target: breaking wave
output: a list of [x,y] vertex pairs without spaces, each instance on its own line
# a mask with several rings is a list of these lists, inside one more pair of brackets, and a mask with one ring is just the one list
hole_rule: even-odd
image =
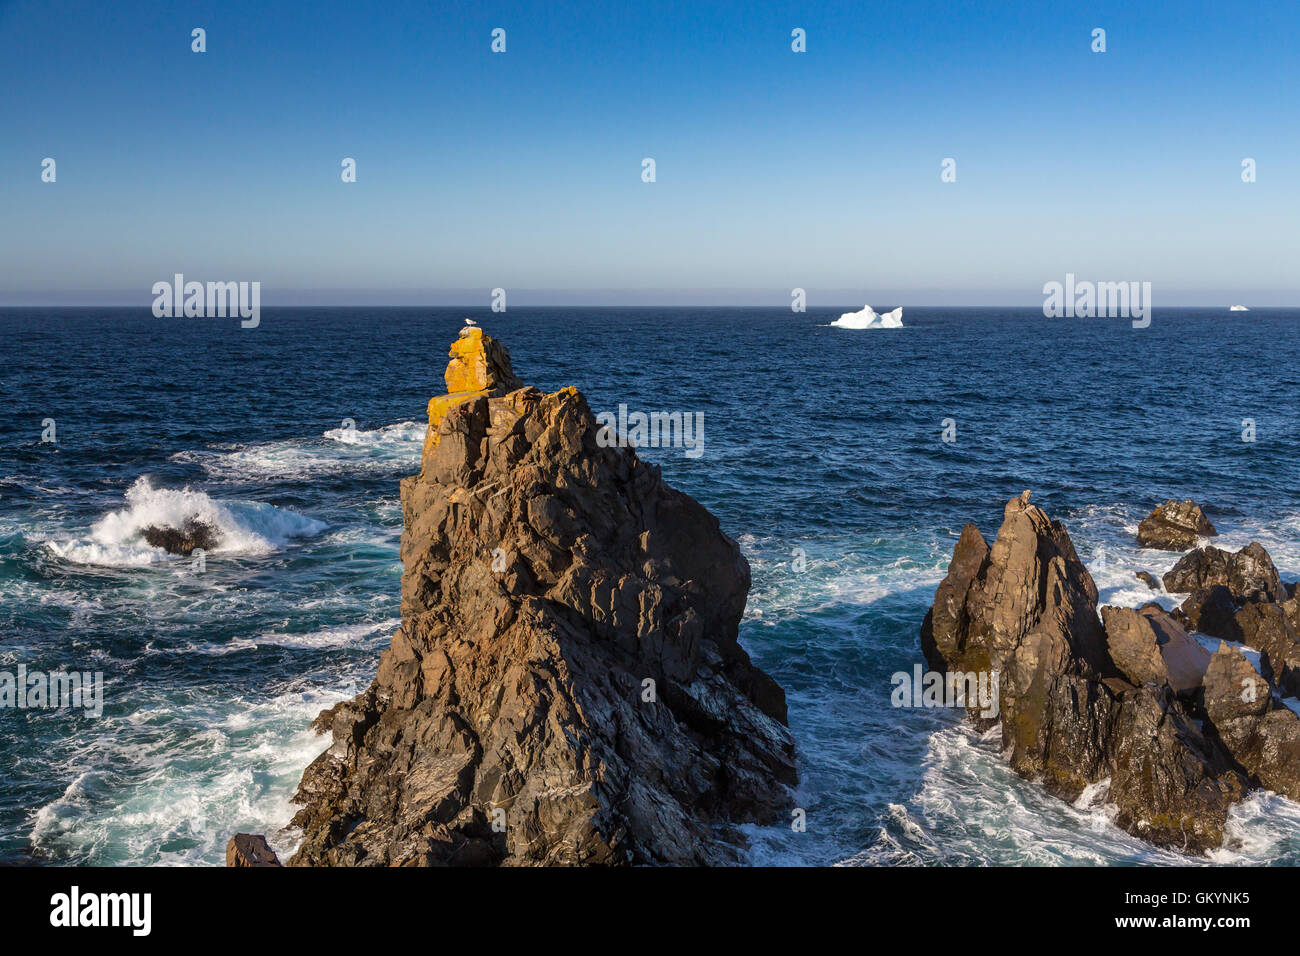
[[265,554],[283,548],[294,539],[318,534],[328,526],[321,521],[261,502],[247,501],[217,501],[204,492],[189,489],[155,488],[146,475],[137,479],[125,493],[126,507],[110,512],[94,524],[88,537],[63,540],[50,539],[45,542],[46,547],[61,558],[75,563],[116,567],[140,567],[171,558],[163,549],[150,546],[140,535],[149,526],[182,527],[188,520],[197,519],[217,529],[220,541],[212,550],[219,553]]

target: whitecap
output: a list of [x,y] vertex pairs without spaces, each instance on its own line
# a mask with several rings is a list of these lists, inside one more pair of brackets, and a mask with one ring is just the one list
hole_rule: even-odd
[[190,489],[155,488],[146,475],[135,481],[126,493],[126,507],[109,513],[94,524],[88,538],[48,539],[43,544],[59,557],[75,563],[117,567],[140,567],[168,559],[163,549],[150,546],[141,536],[142,529],[150,526],[180,527],[193,518],[216,528],[220,540],[211,553],[263,554],[284,548],[294,539],[318,534],[327,527],[322,521],[257,501],[218,501],[203,492]]
[[418,466],[427,426],[422,422],[406,421],[371,430],[359,429],[346,425],[324,431],[320,438],[280,441],[246,446],[224,451],[189,451],[173,456],[179,460],[197,462],[213,477],[237,480],[274,478],[289,479],[311,478],[322,474],[413,470]]

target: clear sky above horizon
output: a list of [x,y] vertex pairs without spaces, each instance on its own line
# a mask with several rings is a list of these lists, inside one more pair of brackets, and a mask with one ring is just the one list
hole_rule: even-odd
[[[193,280],[260,280],[263,303],[487,303],[491,287],[507,288],[512,301],[788,303],[791,287],[806,288],[809,304],[1041,304],[1043,283],[1065,278],[1150,281],[1159,304],[1300,304],[1300,3],[867,2],[694,4],[322,2],[0,2],[0,58],[7,81],[0,102],[0,304],[152,302],[151,285],[180,271]],[[192,28],[206,29],[207,53],[191,52]],[[357,182],[341,182],[342,158],[356,158]],[[507,52],[491,53],[491,30],[506,29]],[[806,30],[807,53],[791,52],[792,29]],[[957,182],[940,182],[941,162],[956,159]],[[57,182],[41,182],[43,158],[56,159]],[[1257,161],[1257,182],[1242,183],[1243,158]],[[642,182],[642,158],[655,159],[657,182]],[[1095,27],[1106,29],[1106,53],[1090,50]]]

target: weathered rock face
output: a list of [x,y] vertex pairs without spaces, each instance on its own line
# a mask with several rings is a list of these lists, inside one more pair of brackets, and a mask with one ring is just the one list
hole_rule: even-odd
[[165,549],[168,553],[186,556],[190,556],[195,549],[211,550],[219,544],[220,536],[216,528],[196,517],[188,519],[180,528],[165,526],[148,526],[140,530],[140,534],[150,546]]
[[1204,697],[1206,713],[1222,743],[1250,776],[1254,783],[1300,802],[1300,716],[1273,700],[1270,687],[1239,650],[1222,643],[1211,659],[1205,682]]
[[1235,632],[1239,633],[1241,642],[1261,652],[1262,675],[1278,687],[1285,696],[1300,696],[1300,641],[1282,605],[1264,602],[1247,602],[1234,616]]
[[1159,605],[1153,603],[1137,609],[1104,606],[1101,611],[1111,657],[1118,669],[1129,682],[1138,686],[1149,683],[1167,684],[1179,695],[1193,694],[1201,685],[1210,660],[1210,653],[1187,634],[1181,625]]
[[1215,582],[1192,592],[1175,614],[1188,628],[1213,637],[1244,644],[1261,652],[1261,669],[1264,677],[1273,683],[1286,696],[1300,695],[1300,603],[1281,581],[1269,555],[1257,542],[1234,555],[1211,548],[1191,553],[1178,562],[1165,580],[1175,579],[1183,587],[1196,587],[1206,581]]
[[446,419],[451,409],[480,397],[500,397],[523,387],[523,383],[513,374],[508,353],[503,345],[483,333],[482,328],[471,327],[463,329],[449,351],[450,361],[444,374],[447,393],[430,398],[427,410],[428,419],[431,425],[426,434],[423,452],[424,457],[440,441],[440,434],[432,424]]
[[[1097,620],[1096,589],[1062,526],[1029,503],[1028,492],[1007,504],[1001,529],[991,549],[972,525],[964,528],[948,572],[922,627],[922,647],[933,669],[950,671],[993,670],[1000,672],[1002,749],[1015,769],[1064,799],[1075,801],[1087,785],[1110,779],[1107,801],[1117,807],[1116,824],[1155,843],[1197,852],[1221,844],[1229,807],[1263,778],[1235,754],[1204,711],[1200,699],[1211,659],[1174,618],[1154,604],[1138,609],[1103,608],[1105,627]],[[1268,766],[1287,764],[1286,733],[1272,729],[1265,739],[1253,725],[1239,735],[1247,747],[1281,755]],[[1270,768],[1271,780],[1284,779],[1282,772]]]
[[1240,641],[1240,632],[1235,619],[1239,604],[1226,586],[1217,585],[1192,593],[1174,613],[1187,629],[1233,641]]
[[1215,536],[1217,532],[1198,504],[1191,500],[1177,501],[1170,499],[1159,506],[1138,525],[1137,540],[1139,546],[1172,551],[1182,551],[1195,547],[1199,536]]
[[1286,599],[1288,595],[1266,550],[1258,542],[1253,542],[1234,554],[1211,546],[1199,548],[1182,557],[1162,579],[1167,591],[1177,593],[1195,592],[1217,586],[1225,586],[1236,601],[1261,601],[1278,602]]
[[226,867],[277,867],[281,865],[276,855],[262,835],[237,834],[228,841],[226,849]]
[[402,624],[382,658],[375,682],[364,694],[320,715],[318,726],[333,733],[334,745],[305,771],[298,795],[303,842],[289,865],[568,864],[717,863],[734,859],[732,824],[787,819],[796,776],[783,689],[751,663],[736,637],[750,582],[748,563],[712,515],[691,498],[667,486],[631,449],[597,447],[597,425],[582,395],[570,388],[550,395],[517,386],[505,348],[473,328],[453,346],[445,396],[430,403],[430,425],[421,474],[403,480]]

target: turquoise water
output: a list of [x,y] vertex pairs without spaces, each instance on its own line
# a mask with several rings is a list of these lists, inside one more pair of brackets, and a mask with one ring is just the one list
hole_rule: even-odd
[[[1300,576],[1300,432],[1292,410],[1299,311],[1161,310],[1145,331],[1120,320],[1048,320],[1032,309],[905,309],[906,329],[856,332],[826,327],[841,310],[665,309],[513,309],[504,315],[441,309],[265,309],[257,331],[219,320],[154,320],[147,310],[0,310],[5,393],[12,410],[0,423],[0,668],[102,670],[108,699],[101,720],[70,711],[0,710],[0,861],[217,865],[233,831],[266,832],[280,851],[292,849],[290,797],[303,768],[326,744],[307,729],[316,712],[364,688],[398,620],[399,479],[418,467],[426,399],[441,390],[447,347],[468,313],[509,346],[520,378],[547,390],[577,384],[594,408],[703,412],[705,452],[695,459],[679,448],[645,449],[671,482],[699,498],[741,543],[755,574],[741,641],[788,690],[809,828],[750,828],[753,862],[851,864],[1237,862],[1300,863],[1300,806],[1264,794],[1237,808],[1226,848],[1198,861],[1151,848],[1111,826],[1105,806],[1068,806],[1008,771],[995,749],[948,712],[892,709],[890,675],[921,661],[916,632],[965,520],[993,535],[1005,499],[1031,487],[1035,501],[1066,523],[1106,602],[1137,605],[1151,596],[1132,571],[1164,572],[1177,557],[1135,548],[1136,522],[1168,496],[1207,501],[1226,548],[1260,539],[1289,581]],[[200,569],[143,545],[138,528],[198,511],[221,527],[225,542]],[[55,420],[57,442],[40,441],[44,419]],[[1257,441],[1241,441],[1243,418],[1255,420]],[[943,419],[954,419],[956,442],[941,441]]]

